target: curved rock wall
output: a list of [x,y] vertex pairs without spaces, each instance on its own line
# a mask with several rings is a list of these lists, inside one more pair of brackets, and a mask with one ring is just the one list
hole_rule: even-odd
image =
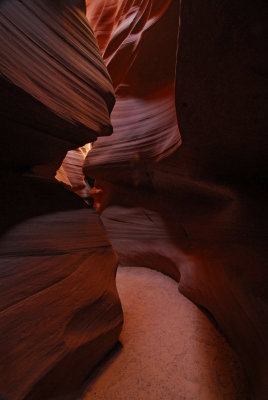
[[[96,177],[107,192],[103,197],[106,206],[111,199],[118,206],[108,208],[102,216],[121,261],[151,266],[178,278],[181,292],[211,312],[244,361],[257,400],[267,399],[267,301],[265,280],[267,201],[265,193],[266,158],[263,98],[265,64],[262,57],[266,35],[266,5],[264,1],[237,3],[229,1],[182,1],[179,15],[179,1],[105,1],[87,3],[87,15],[94,29],[116,91],[117,104],[112,115],[114,137],[100,138],[86,159],[85,173]],[[117,260],[95,212],[86,208],[83,201],[54,182],[21,173],[32,168],[38,174],[40,163],[52,176],[59,167],[67,151],[78,147],[112,131],[109,115],[114,102],[112,85],[91,30],[85,18],[83,2],[17,1],[1,2],[1,87],[5,102],[1,110],[4,129],[1,142],[1,164],[7,171],[1,175],[1,261],[2,320],[1,325],[1,394],[13,400],[48,399],[52,394],[67,400],[95,364],[116,342],[122,323],[122,313],[114,282]],[[179,16],[181,20],[177,61],[176,56]],[[176,69],[176,108],[174,93]],[[127,246],[121,244],[123,232]],[[182,147],[177,121],[182,135]]]
[[[109,175],[110,167],[118,167],[115,177],[119,178],[119,181],[132,179],[132,168],[147,169],[152,162],[164,158],[173,152],[181,143],[180,135],[177,124],[174,92],[175,70],[178,24],[179,4],[175,1],[126,1],[116,2],[109,0],[96,3],[88,2],[87,15],[96,35],[106,64],[116,90],[116,104],[111,116],[114,132],[112,137],[104,140],[100,138],[88,156],[85,163],[85,173],[96,176],[101,172],[102,177],[105,170]],[[132,180],[137,181],[135,175]]]
[[[139,155],[140,144],[132,139],[132,130],[129,124],[129,150],[126,144],[128,133],[119,141],[109,142],[93,149],[86,161],[85,171],[96,176],[99,190],[104,189],[98,205],[100,212],[110,203],[114,205],[103,212],[103,220],[122,263],[146,265],[159,269],[177,277],[174,271],[174,263],[180,274],[179,288],[182,293],[211,312],[244,361],[254,393],[253,399],[266,399],[268,394],[267,381],[267,289],[266,265],[267,261],[267,183],[267,147],[266,143],[265,74],[267,67],[263,54],[267,37],[267,5],[261,0],[254,3],[246,2],[242,5],[231,1],[210,2],[198,1],[181,1],[180,27],[176,71],[176,107],[179,127],[182,137],[182,146],[163,160],[154,164],[147,161],[154,152],[154,143],[149,144],[144,162],[139,162],[139,158],[127,164],[135,154]],[[147,59],[141,41],[135,56],[138,64],[133,63],[124,79],[139,73],[140,81],[134,79],[127,82],[139,82],[139,88],[147,88],[147,74],[140,74],[142,64],[148,72],[147,62],[160,71],[172,63],[172,57],[161,57],[161,47],[166,45],[159,40],[157,57]],[[166,12],[165,35],[168,26],[179,25],[178,15],[167,13],[174,7],[179,7],[175,0]],[[155,121],[153,113],[151,118],[140,120],[136,129],[151,134],[150,123]],[[133,107],[129,114],[130,122],[133,114],[141,115],[139,104],[132,103]],[[149,33],[143,39],[148,47],[156,45]],[[117,97],[124,96],[125,87],[117,88]],[[121,120],[115,109],[115,138],[117,124]],[[110,38],[107,34],[103,39],[105,49]],[[163,244],[169,242],[164,255],[164,246],[159,244],[159,236]],[[108,10],[101,17],[108,20]],[[130,93],[131,84],[125,89]],[[118,52],[118,68],[120,63]]]
[[109,115],[114,103],[113,88],[93,33],[86,19],[81,1],[58,2],[44,1],[21,1],[11,0],[2,2],[0,7],[1,35],[0,49],[1,53],[1,90],[5,100],[1,108],[1,118],[4,128],[1,138],[1,165],[16,168],[48,163],[57,157],[64,157],[66,151],[96,140],[98,136],[113,133]]
[[251,382],[255,389],[254,399],[265,399],[268,393],[267,380],[268,337],[267,324],[268,320],[266,288],[267,284],[266,264],[267,256],[267,214],[265,204],[267,200],[267,147],[264,133],[267,129],[265,95],[265,71],[268,67],[263,55],[267,37],[267,5],[264,1],[246,2],[242,5],[231,1],[215,3],[197,1],[181,2],[181,25],[177,68],[176,101],[178,119],[185,146],[173,157],[177,170],[182,172],[183,178],[177,189],[180,194],[178,204],[180,219],[191,240],[191,248],[187,253],[189,257],[189,267],[181,272],[180,290],[192,299],[210,310],[244,360]]
[[[9,400],[46,400],[54,398],[68,400],[73,398],[92,369],[117,342],[123,320],[122,310],[115,284],[117,258],[99,218],[94,210],[88,208],[83,200],[53,179],[68,150],[76,148],[112,132],[110,114],[114,101],[113,88],[92,31],[86,19],[84,2],[77,0],[65,2],[41,1],[12,1],[0,1],[1,41],[1,92],[3,99],[1,110],[1,125],[0,162],[1,166],[0,183],[1,190],[0,203],[1,212],[0,231],[0,397]],[[63,166],[66,183],[75,190],[83,190],[82,164],[85,156],[81,149],[68,153]]]
[[[1,265],[0,296],[1,315],[0,320],[0,394],[9,400],[30,399],[72,398],[92,369],[105,354],[116,344],[122,325],[122,312],[120,302],[115,285],[115,276],[117,265],[117,257],[113,250],[100,221],[94,210],[87,208],[83,200],[60,185],[49,180],[28,175],[10,174],[1,177],[1,187],[4,191],[1,201],[1,209],[5,216],[1,225],[0,256]],[[16,187],[10,188],[10,180],[16,183]]]

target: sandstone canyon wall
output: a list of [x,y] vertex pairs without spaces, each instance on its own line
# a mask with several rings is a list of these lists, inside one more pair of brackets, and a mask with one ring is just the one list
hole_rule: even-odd
[[[109,115],[114,103],[112,84],[102,59],[92,31],[88,24],[80,1],[65,5],[61,2],[54,3],[40,1],[28,3],[15,1],[1,2],[1,72],[2,76],[1,89],[5,100],[1,109],[2,117],[5,122],[4,133],[1,137],[1,156],[2,164],[16,168],[48,163],[57,157],[64,156],[66,151],[93,141],[100,135],[110,134],[112,130]],[[8,155],[10,148],[13,148],[13,158]]]
[[93,34],[85,15],[85,5],[83,1],[56,2],[50,1],[11,1],[0,2],[1,38],[1,92],[3,100],[1,108],[0,181],[1,188],[0,267],[0,397],[11,400],[28,399],[71,399],[92,369],[117,342],[123,320],[121,306],[115,285],[117,258],[99,218],[93,209],[89,209],[83,200],[56,181],[54,177],[68,150],[74,151],[77,157],[69,155],[64,165],[68,173],[70,159],[76,162],[65,182],[78,191],[84,181],[77,171],[82,168],[83,158],[80,151],[73,150],[95,140],[98,136],[110,134],[112,129],[109,115],[114,103],[113,88]]
[[[266,160],[264,110],[265,65],[263,59],[265,44],[267,7],[264,1],[238,3],[233,1],[121,0],[87,1],[87,17],[98,41],[99,49],[86,19],[84,2],[18,1],[0,2],[1,32],[1,87],[4,98],[1,117],[4,133],[1,137],[1,248],[1,364],[0,393],[10,399],[46,399],[53,395],[67,400],[93,367],[116,342],[122,325],[122,313],[114,281],[117,259],[96,212],[88,209],[83,201],[52,179],[69,150],[75,151],[65,161],[65,183],[76,190],[83,185],[83,176],[78,174],[83,158],[77,148],[98,139],[85,161],[84,172],[96,181],[96,186],[104,190],[99,199],[102,219],[122,264],[153,267],[172,276],[179,281],[179,290],[193,301],[210,311],[243,360],[250,380],[254,399],[266,400],[267,353],[266,234]],[[78,159],[78,169],[67,172]],[[109,118],[114,102],[114,87],[117,105]]]
[[[267,61],[263,56],[267,37],[267,6],[265,2],[200,1],[162,2],[166,7],[160,19],[155,24],[150,24],[152,2],[147,1],[147,13],[142,9],[136,9],[137,2],[102,1],[103,11],[92,17],[92,24],[116,89],[117,107],[112,115],[114,134],[108,141],[101,139],[87,156],[84,169],[87,174],[97,178],[97,186],[104,191],[98,198],[100,212],[104,209],[102,218],[121,262],[126,265],[144,265],[164,271],[179,280],[179,291],[211,312],[222,330],[238,352],[246,367],[255,399],[266,399],[268,394],[267,381],[267,257],[267,143],[265,139],[267,110],[265,105]],[[176,111],[182,142],[178,130],[172,122],[172,101],[176,101]],[[89,18],[95,7],[89,1],[88,8]],[[178,47],[174,44],[179,24]],[[156,148],[160,149],[165,159],[157,154]],[[146,18],[151,27],[146,30]],[[130,64],[125,68],[127,57]],[[175,80],[175,95],[172,87]]]
[[174,89],[179,10],[179,2],[163,1],[115,1],[88,2],[87,15],[96,35],[105,62],[113,82],[116,94],[116,104],[111,117],[114,133],[110,138],[99,139],[94,146],[94,152],[86,160],[84,169],[94,175],[95,166],[97,175],[101,168],[101,175],[113,168],[114,173],[121,181],[129,182],[129,172],[132,176],[133,167],[137,169],[136,184],[143,180],[147,180],[145,173],[139,173],[144,169],[148,170],[150,164],[168,156],[182,143],[177,123],[174,94]]

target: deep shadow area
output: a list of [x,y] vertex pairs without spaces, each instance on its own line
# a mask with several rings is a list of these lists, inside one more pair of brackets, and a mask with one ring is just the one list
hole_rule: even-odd
[[58,182],[39,177],[29,173],[18,173],[3,171],[0,175],[1,194],[0,199],[1,214],[0,225],[0,234],[4,234],[9,229],[13,226],[18,224],[30,218],[59,211],[83,209],[88,207],[80,197],[66,189]]

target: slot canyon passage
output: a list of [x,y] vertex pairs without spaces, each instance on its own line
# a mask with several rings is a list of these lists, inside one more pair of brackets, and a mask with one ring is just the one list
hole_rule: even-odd
[[0,0],[1,38],[1,127],[0,160],[1,164],[0,313],[0,400],[264,400],[268,399],[267,342],[268,333],[267,290],[267,175],[266,106],[267,60],[264,56],[267,39],[267,1],[201,0]]

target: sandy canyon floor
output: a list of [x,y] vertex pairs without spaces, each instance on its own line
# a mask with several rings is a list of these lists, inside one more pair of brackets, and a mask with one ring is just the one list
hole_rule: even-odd
[[244,376],[239,362],[236,355],[226,340],[216,328],[213,322],[195,305],[178,292],[177,283],[172,279],[159,272],[139,267],[119,267],[117,275],[117,285],[123,308],[125,321],[118,346],[103,363],[101,363],[88,382],[83,395],[78,400],[244,400],[248,399]]

